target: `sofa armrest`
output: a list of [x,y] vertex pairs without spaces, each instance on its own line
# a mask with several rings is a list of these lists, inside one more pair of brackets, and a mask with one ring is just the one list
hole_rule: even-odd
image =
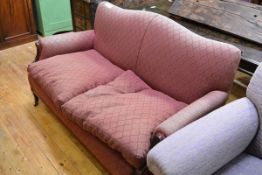
[[242,99],[235,101],[212,112],[198,120],[188,125],[165,139],[157,145],[148,153],[147,162],[149,168],[154,174],[161,175],[192,175],[190,174],[199,175],[209,175],[215,172],[245,150],[255,135],[258,128],[258,117],[256,109],[253,104],[246,98],[242,98]]
[[201,98],[195,101],[172,116],[170,117],[159,125],[156,128],[152,139],[153,145],[168,136],[187,125],[203,116],[217,108],[223,105],[228,97],[228,93],[227,93],[223,91],[212,91],[207,94]]
[[93,30],[88,30],[90,31],[77,32],[73,32],[55,35],[47,37],[41,38],[39,40],[36,44],[37,48],[37,55],[35,61],[36,61],[51,57],[56,55],[70,53],[80,51],[88,50],[93,48],[93,43],[95,35]]

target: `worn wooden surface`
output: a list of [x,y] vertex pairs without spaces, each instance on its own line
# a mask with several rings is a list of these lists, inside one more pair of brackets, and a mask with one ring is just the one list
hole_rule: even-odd
[[38,107],[33,106],[34,101],[27,78],[27,67],[29,63],[33,61],[36,51],[34,43],[31,43],[5,50],[0,51],[0,175],[60,175],[64,174],[69,175],[103,175],[107,173],[96,160],[73,135],[69,132],[46,106],[41,101]]
[[217,0],[175,0],[169,11],[171,13],[175,15],[201,23],[221,30],[244,38],[258,43],[262,45],[262,6],[245,2],[241,2],[236,0],[225,0],[221,1]]
[[93,28],[93,19],[92,12],[91,3],[90,3],[85,0],[70,0],[71,6],[72,15],[73,21],[74,31],[80,31],[89,30]]
[[262,4],[262,0],[248,0],[252,3],[259,4]]

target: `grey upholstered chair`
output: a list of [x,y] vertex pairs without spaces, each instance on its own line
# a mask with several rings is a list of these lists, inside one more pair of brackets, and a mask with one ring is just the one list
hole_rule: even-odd
[[262,63],[256,71],[252,78],[247,90],[247,97],[232,102],[216,110],[178,131],[161,142],[150,151],[147,158],[147,163],[150,170],[152,172],[156,175],[208,175],[212,174],[219,175],[262,175]]

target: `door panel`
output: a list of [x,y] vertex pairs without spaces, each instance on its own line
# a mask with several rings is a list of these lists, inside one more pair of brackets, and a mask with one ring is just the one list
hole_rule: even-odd
[[28,5],[27,0],[1,0],[1,12],[2,10],[1,18],[4,18],[1,21],[3,40],[5,41],[9,40],[26,35],[30,34],[31,33],[30,20]]

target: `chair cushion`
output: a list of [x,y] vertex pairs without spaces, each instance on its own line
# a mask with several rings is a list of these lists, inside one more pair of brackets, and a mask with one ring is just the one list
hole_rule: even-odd
[[144,162],[145,158],[150,146],[150,139],[152,130],[164,120],[187,105],[185,103],[177,101],[162,93],[152,89],[140,79],[131,71],[126,71],[108,84],[99,86],[80,95],[72,99],[63,105],[62,109],[66,115],[84,129],[90,132],[104,142],[108,144],[111,148],[121,152],[124,158],[132,165],[138,169]]
[[39,84],[56,105],[61,105],[73,97],[78,95],[101,84],[105,84],[113,79],[123,72],[121,69],[114,65],[95,50],[88,50],[90,51],[79,52],[61,55],[56,56],[40,61],[30,64],[28,68],[29,76]]
[[229,163],[213,175],[261,175],[262,173],[262,160],[254,156],[247,154],[243,153]]

